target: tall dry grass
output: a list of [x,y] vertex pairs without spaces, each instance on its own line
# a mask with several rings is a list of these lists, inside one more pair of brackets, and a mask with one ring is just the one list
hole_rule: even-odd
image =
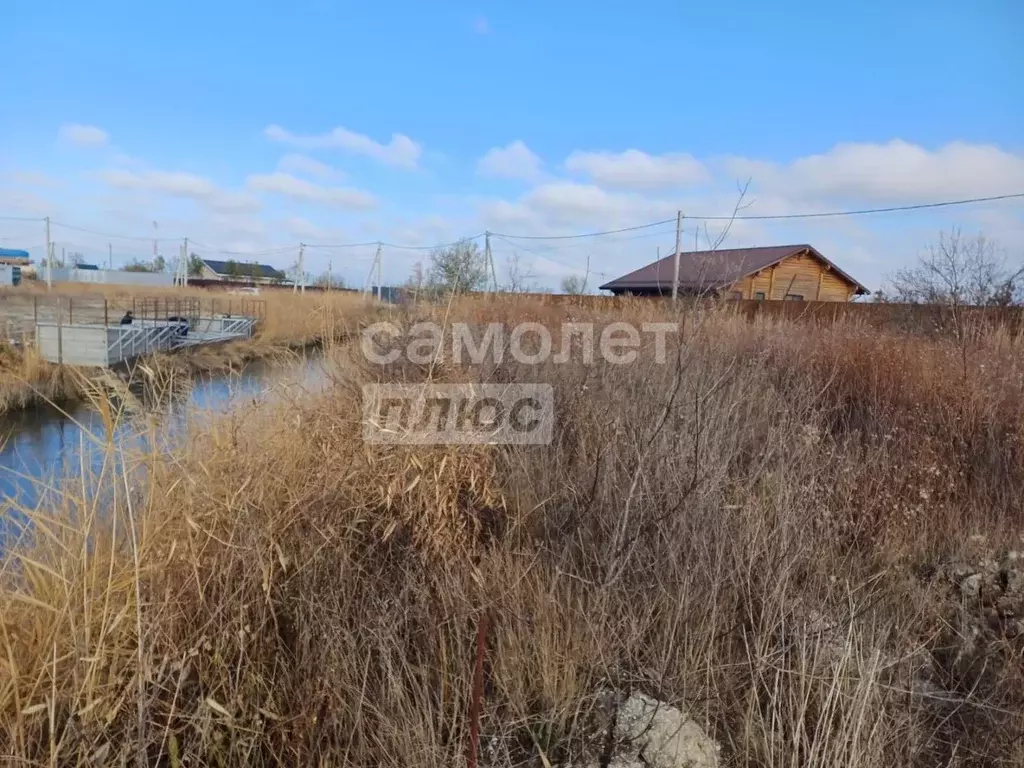
[[81,392],[78,382],[77,372],[46,363],[33,347],[19,348],[0,338],[0,414],[25,408],[45,402],[65,401],[78,396]]
[[[1017,766],[1024,757],[1024,639],[989,628],[954,586],[926,575],[974,555],[972,548],[1020,548],[1024,387],[1020,342],[995,336],[976,339],[966,375],[955,347],[842,325],[823,330],[783,323],[747,325],[726,313],[690,314],[669,364],[656,365],[646,353],[633,365],[503,363],[368,366],[352,348],[332,349],[335,383],[325,394],[244,409],[197,430],[175,454],[135,456],[148,481],[116,474],[113,445],[108,469],[29,515],[27,533],[6,552],[0,588],[0,754],[27,765],[464,765],[475,627],[483,612],[491,618],[482,718],[485,762],[500,766],[565,764],[593,753],[592,711],[601,687],[639,688],[688,709],[723,744],[722,761],[736,766]],[[372,446],[362,443],[359,386],[372,381],[426,381],[549,382],[556,389],[557,423],[552,445],[531,447]],[[398,323],[430,318],[514,321],[651,319],[664,312],[639,303],[608,316],[513,301],[464,302],[451,307],[404,310]],[[100,507],[90,486],[104,486],[111,497]]]

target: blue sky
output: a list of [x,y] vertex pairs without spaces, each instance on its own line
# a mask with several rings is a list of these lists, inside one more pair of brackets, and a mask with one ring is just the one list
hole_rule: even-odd
[[[836,10],[811,2],[696,4],[649,0],[631,3],[470,2],[373,4],[324,0],[65,4],[3,0],[4,73],[0,80],[0,216],[39,216],[105,233],[149,238],[156,219],[161,237],[190,237],[209,251],[263,252],[299,243],[332,244],[378,240],[424,246],[484,230],[539,236],[598,230],[669,218],[676,211],[727,214],[735,204],[737,180],[750,179],[747,213],[766,214],[857,208],[1024,192],[1024,5],[1008,0],[976,3],[866,2]],[[735,246],[809,241],[873,288],[892,267],[909,261],[945,226],[982,229],[1018,260],[1024,243],[1024,204],[1019,201],[942,212],[796,224],[737,222],[726,242]],[[674,234],[670,225],[633,239],[494,242],[499,264],[515,252],[543,286],[585,267],[614,276],[669,251]],[[105,238],[55,226],[55,240],[98,259],[111,241],[120,260],[149,251],[140,240]],[[361,283],[373,248],[309,250],[312,271],[332,267],[352,283]],[[37,224],[0,221],[0,246],[37,248],[42,240]],[[388,281],[401,281],[424,252],[394,250],[385,260]],[[283,266],[295,258],[289,250],[259,256]]]

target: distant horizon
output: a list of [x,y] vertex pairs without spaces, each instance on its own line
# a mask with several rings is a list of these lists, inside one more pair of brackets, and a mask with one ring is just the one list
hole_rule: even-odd
[[[6,114],[0,130],[0,245],[27,249],[37,261],[45,255],[45,230],[35,219],[51,216],[51,241],[99,263],[150,257],[153,237],[174,251],[186,235],[201,255],[221,260],[224,251],[277,264],[294,262],[299,242],[312,243],[305,258],[314,275],[332,267],[350,283],[363,283],[379,240],[406,246],[386,253],[385,280],[401,284],[431,246],[489,230],[518,236],[491,239],[500,283],[513,268],[527,272],[538,287],[553,288],[566,276],[618,277],[674,248],[676,212],[727,218],[735,208],[754,216],[890,207],[1024,192],[1024,79],[1024,55],[1015,32],[1024,27],[1024,5],[998,0],[983,7],[869,2],[835,11],[791,1],[769,7],[747,1],[727,10],[650,0],[629,7],[457,1],[439,8],[401,1],[387,8],[298,0],[287,9],[228,0],[213,7],[188,0],[167,8],[130,6],[122,0],[104,0],[54,13],[43,4],[19,4],[5,12],[5,56],[19,62],[17,74],[0,84]],[[723,245],[737,248],[795,242],[810,243],[873,290],[953,226],[988,235],[1014,263],[1024,255],[1024,200],[1005,200],[961,208],[902,212],[854,219],[748,220],[734,222]],[[718,238],[725,222],[684,220],[683,249]],[[571,234],[623,229],[665,219],[665,225],[598,238],[568,239]]]

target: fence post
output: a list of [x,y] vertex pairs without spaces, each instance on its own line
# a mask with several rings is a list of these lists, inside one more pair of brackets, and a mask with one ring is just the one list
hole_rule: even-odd
[[62,335],[63,321],[62,314],[63,304],[62,299],[58,296],[57,303],[57,341],[58,365],[63,365],[63,344]]
[[38,324],[38,297],[33,294],[33,318],[34,324]]
[[73,323],[73,298],[69,297],[69,316],[68,321],[69,325]]
[[109,326],[108,301],[105,297],[104,299],[104,325],[105,327]]

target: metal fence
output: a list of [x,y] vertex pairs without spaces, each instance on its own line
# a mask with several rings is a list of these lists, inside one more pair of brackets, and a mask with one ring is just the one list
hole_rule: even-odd
[[246,317],[261,321],[266,317],[266,302],[260,299],[239,297],[183,298],[170,296],[112,297],[83,296],[79,297],[35,295],[19,295],[15,293],[0,295],[0,339],[23,343],[34,341],[37,324],[42,323],[57,323],[63,325],[118,325],[129,311],[137,321],[165,321],[169,318],[187,318],[193,326],[202,318],[235,317]]
[[[166,273],[132,272],[117,270],[93,270],[73,268],[53,268],[51,278],[53,283],[69,283],[134,286],[148,288],[171,288],[174,284],[174,275]],[[37,274],[37,278],[46,281],[46,268],[41,268]]]

